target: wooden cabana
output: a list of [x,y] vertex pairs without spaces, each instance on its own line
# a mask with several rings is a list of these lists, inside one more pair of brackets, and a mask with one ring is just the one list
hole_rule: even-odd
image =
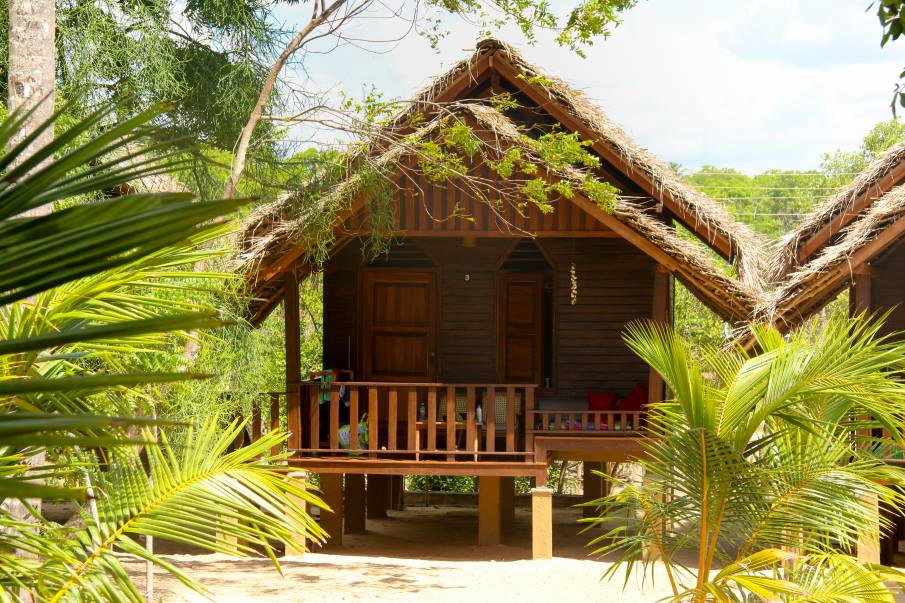
[[[545,484],[547,465],[556,458],[615,463],[639,456],[645,431],[644,403],[663,399],[663,382],[629,351],[621,339],[626,323],[639,319],[672,321],[672,279],[678,279],[709,307],[732,324],[743,324],[757,305],[764,268],[758,239],[716,203],[682,183],[671,170],[635,143],[584,96],[525,62],[512,48],[491,39],[420,93],[364,152],[351,159],[348,177],[313,201],[306,190],[258,211],[247,221],[245,259],[250,321],[258,324],[281,301],[286,315],[286,391],[272,395],[274,412],[285,403],[294,465],[320,474],[325,497],[338,512],[346,487],[345,530],[362,528],[364,516],[362,476],[368,475],[368,516],[385,513],[387,492],[402,474],[479,476],[479,543],[495,544],[510,511],[513,476],[535,477],[535,557],[550,555],[550,499]],[[412,140],[442,142],[442,129],[452,119],[467,124],[488,151],[464,173],[437,181],[420,169]],[[323,373],[311,376],[300,374],[298,282],[316,270],[323,273]],[[578,134],[600,160],[599,168],[551,168],[538,155],[534,137],[554,126]],[[550,213],[519,198],[520,189],[489,167],[514,150],[560,193],[549,198]],[[381,214],[380,230],[372,208],[375,171],[389,187],[389,215]],[[620,192],[606,203],[584,190],[588,178],[612,184]],[[365,252],[375,231],[391,240],[375,258]],[[325,521],[334,541],[341,541],[343,520],[341,511]],[[506,92],[518,105],[503,107],[488,100]],[[309,225],[323,225],[326,215],[330,228],[315,238]]]

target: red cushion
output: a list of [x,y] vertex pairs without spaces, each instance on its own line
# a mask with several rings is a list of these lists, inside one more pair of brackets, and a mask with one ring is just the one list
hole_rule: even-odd
[[629,394],[618,403],[618,410],[623,411],[642,411],[648,402],[648,392],[647,388],[640,384],[637,384],[630,394]]
[[587,394],[588,410],[597,411],[610,411],[614,410],[615,405],[617,398],[617,394],[608,392],[603,392],[588,390]]

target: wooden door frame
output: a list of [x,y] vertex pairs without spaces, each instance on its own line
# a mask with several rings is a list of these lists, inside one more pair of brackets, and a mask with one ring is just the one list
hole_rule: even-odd
[[[536,282],[538,295],[535,301],[535,326],[536,324],[534,370],[536,378],[542,381],[543,375],[543,326],[542,322],[543,284],[544,275],[540,273],[520,273],[498,272],[496,282],[497,291],[496,300],[496,329],[497,375],[500,382],[509,382],[505,374],[505,328],[504,319],[506,311],[505,297],[507,288],[503,285],[505,281],[532,280]],[[542,386],[542,382],[536,385]]]
[[[359,373],[362,379],[369,381],[379,381],[383,380],[419,383],[435,382],[439,371],[439,334],[440,300],[439,290],[440,280],[440,271],[435,267],[412,268],[376,267],[364,266],[359,271],[358,282],[360,294],[360,301],[358,313],[358,330],[360,334],[359,356],[360,362]],[[430,276],[433,300],[429,303],[433,316],[429,337],[428,357],[430,361],[429,375],[424,380],[407,377],[401,379],[393,378],[374,378],[370,372],[371,348],[368,334],[365,329],[367,322],[365,311],[371,311],[373,290],[367,285],[375,283],[372,279],[377,275],[400,282],[410,281],[415,282],[422,282],[411,277]]]

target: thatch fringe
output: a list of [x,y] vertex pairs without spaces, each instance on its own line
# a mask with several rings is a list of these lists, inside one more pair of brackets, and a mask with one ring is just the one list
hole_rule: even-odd
[[[876,200],[864,214],[842,231],[841,236],[835,244],[824,247],[814,258],[790,274],[770,293],[763,296],[755,314],[756,318],[788,328],[796,326],[831,300],[851,283],[855,266],[852,261],[855,254],[880,235],[894,223],[905,217],[905,185],[900,185]],[[905,151],[905,145],[897,145],[889,155],[881,157],[885,170],[871,168],[856,179],[858,186],[849,187],[849,194],[866,190],[881,177],[882,172],[890,169],[892,157],[901,157]],[[836,210],[842,211],[837,203]]]
[[905,161],[905,141],[891,147],[881,154],[861,173],[848,185],[802,220],[795,229],[783,238],[776,253],[770,262],[768,278],[771,282],[778,283],[785,277],[800,267],[799,256],[801,248],[809,239],[825,227],[851,211],[855,201],[875,189],[874,194],[879,194],[883,192],[878,186],[885,176]]

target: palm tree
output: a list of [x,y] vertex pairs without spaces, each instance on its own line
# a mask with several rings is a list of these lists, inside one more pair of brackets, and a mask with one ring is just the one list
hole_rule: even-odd
[[[651,408],[651,437],[646,443],[645,477],[640,484],[620,483],[611,495],[594,502],[601,512],[591,523],[609,529],[592,541],[596,554],[619,553],[608,575],[624,565],[627,575],[639,570],[646,578],[656,558],[664,565],[675,601],[894,601],[886,581],[903,582],[902,575],[888,568],[858,562],[851,556],[859,540],[877,540],[884,521],[877,516],[876,503],[902,508],[905,471],[882,462],[882,451],[905,443],[905,385],[905,344],[900,337],[879,336],[880,322],[859,318],[839,320],[783,338],[777,331],[762,326],[754,329],[761,354],[750,355],[741,350],[709,349],[695,355],[689,345],[667,328],[642,322],[628,327],[627,344],[665,378],[673,399]],[[682,553],[696,557],[696,564],[681,564]]]
[[[132,179],[174,170],[180,160],[169,158],[150,123],[162,111],[157,107],[121,124],[109,123],[113,108],[105,106],[20,162],[29,140],[13,144],[0,163],[0,503],[0,600],[135,601],[143,600],[119,561],[121,554],[138,555],[201,590],[170,563],[140,547],[137,536],[155,536],[204,547],[212,551],[267,554],[276,562],[274,543],[322,539],[325,535],[305,511],[305,504],[324,505],[304,484],[286,476],[270,453],[286,436],[273,431],[246,448],[228,450],[244,424],[221,429],[215,417],[181,435],[179,447],[169,444],[166,428],[156,437],[149,427],[168,423],[138,416],[142,401],[155,396],[153,385],[198,378],[191,373],[155,369],[168,342],[193,331],[222,324],[215,311],[183,300],[187,280],[214,276],[188,273],[196,262],[217,253],[198,245],[224,233],[225,218],[244,201],[199,201],[184,193],[118,195]],[[28,521],[8,511],[7,501],[45,496],[78,499],[84,527],[74,529],[53,525],[27,504]],[[0,148],[6,146],[28,117],[18,112],[0,124]],[[28,460],[53,446],[56,459],[77,458],[77,466],[61,461],[29,470]],[[107,466],[101,472],[92,450],[108,448]],[[61,207],[49,215],[31,211],[56,203]],[[49,130],[53,123],[43,122],[38,129]]]

